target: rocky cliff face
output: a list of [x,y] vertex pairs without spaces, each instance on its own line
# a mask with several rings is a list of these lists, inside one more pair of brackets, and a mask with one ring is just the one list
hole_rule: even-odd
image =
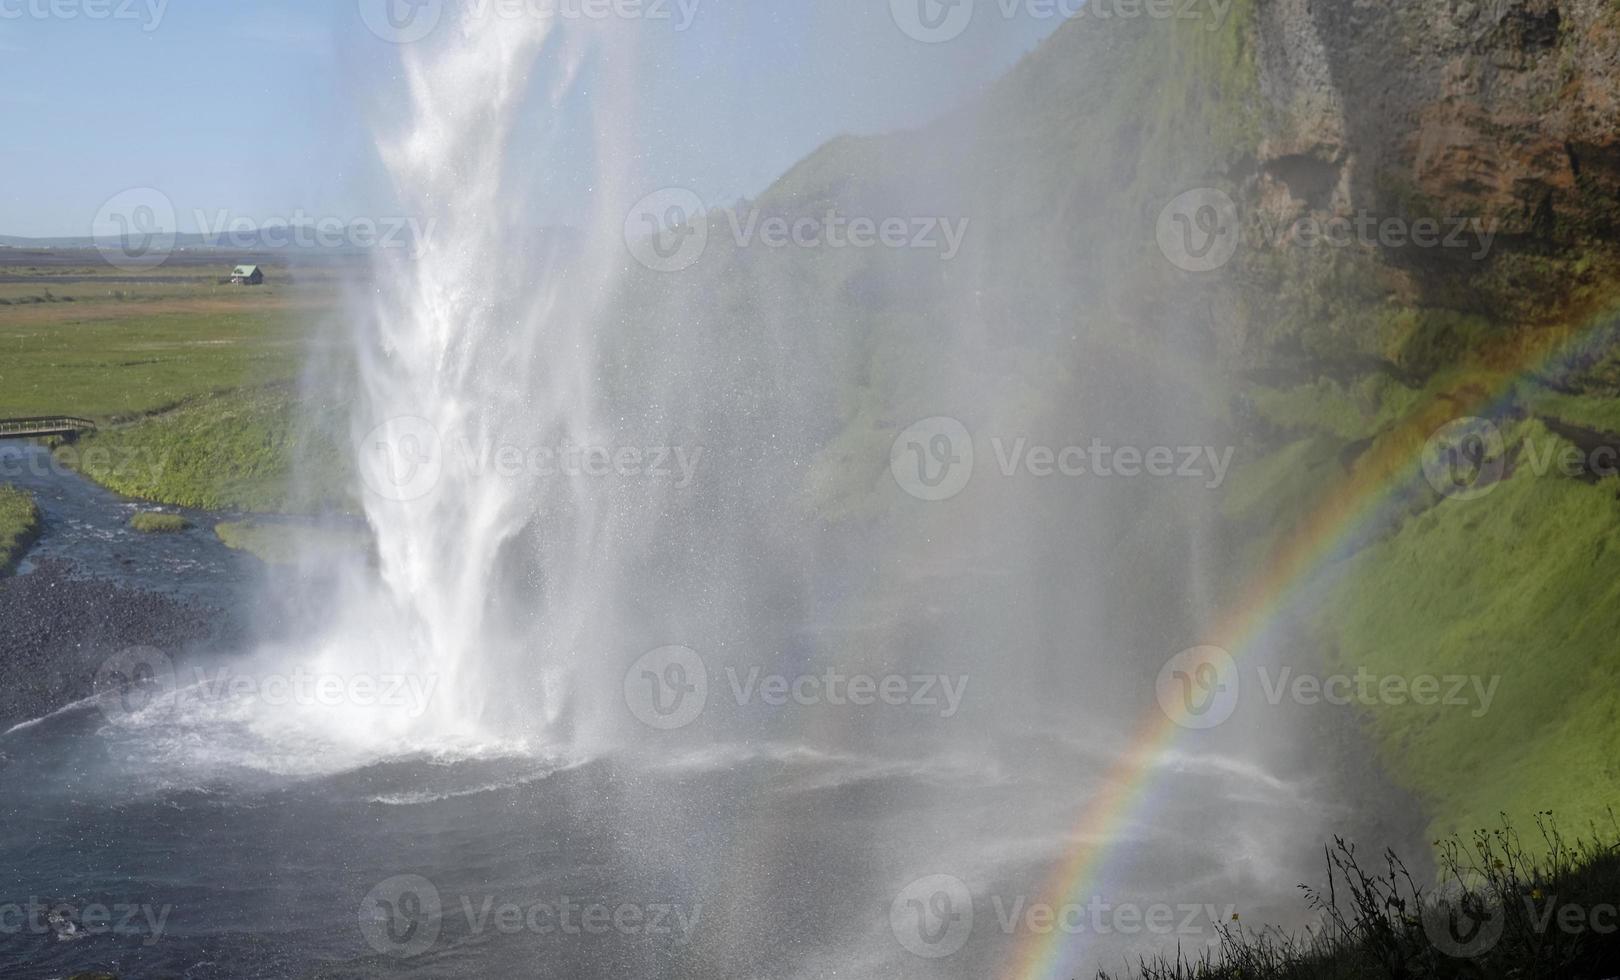
[[1350,0],[1259,0],[1251,28],[1262,102],[1256,176],[1246,185],[1248,203],[1284,223],[1308,215],[1468,218],[1495,235],[1485,258],[1385,249],[1388,285],[1418,300],[1532,318],[1561,316],[1570,276],[1584,277],[1592,287],[1603,271],[1579,260],[1595,254],[1611,259],[1620,222],[1620,4],[1605,0],[1433,0],[1399,3]]

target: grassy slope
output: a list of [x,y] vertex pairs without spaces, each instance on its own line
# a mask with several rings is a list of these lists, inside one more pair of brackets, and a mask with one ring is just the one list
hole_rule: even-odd
[[[1479,717],[1471,706],[1382,706],[1368,715],[1389,767],[1431,805],[1434,832],[1443,835],[1493,823],[1499,811],[1520,822],[1548,806],[1581,825],[1620,798],[1620,654],[1613,641],[1620,615],[1620,481],[1587,483],[1553,472],[1542,476],[1523,466],[1484,498],[1440,501],[1343,565],[1317,619],[1320,633],[1338,667],[1350,671],[1363,666],[1380,675],[1468,675],[1501,679],[1491,708]],[[1542,452],[1560,441],[1533,420],[1509,430],[1510,447],[1529,437]]]
[[12,568],[31,542],[38,529],[40,514],[31,496],[25,492],[9,485],[0,485],[0,574],[4,574]]
[[328,433],[336,430],[318,425],[336,420],[332,413],[311,420],[291,385],[280,385],[207,395],[135,425],[105,429],[83,439],[75,448],[84,474],[123,495],[193,508],[219,511],[302,512],[343,505],[352,478],[349,465]]

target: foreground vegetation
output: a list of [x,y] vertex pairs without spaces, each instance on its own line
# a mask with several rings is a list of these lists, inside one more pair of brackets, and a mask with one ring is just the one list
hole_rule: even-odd
[[87,477],[125,496],[195,509],[271,513],[302,513],[345,508],[353,471],[323,423],[339,424],[336,411],[320,415],[301,402],[290,384],[208,394],[134,424],[106,428],[86,437],[67,454]]
[[188,529],[191,525],[182,516],[155,512],[143,512],[135,515],[130,522],[131,528],[138,532],[148,534],[162,534],[177,533]]
[[39,532],[41,515],[31,495],[11,485],[0,484],[0,575],[6,574],[13,569]]
[[1328,853],[1326,888],[1305,893],[1324,923],[1319,930],[1299,937],[1229,925],[1221,930],[1219,950],[1198,959],[1161,959],[1141,964],[1142,980],[1403,980],[1407,978],[1545,978],[1551,980],[1599,980],[1613,975],[1620,962],[1620,932],[1616,928],[1616,902],[1620,895],[1620,847],[1614,825],[1574,843],[1560,833],[1547,812],[1535,817],[1541,840],[1527,846],[1509,824],[1496,831],[1475,831],[1466,843],[1456,838],[1440,843],[1442,879],[1437,889],[1424,888],[1395,853],[1387,851],[1374,866],[1364,865],[1355,848],[1340,839]]

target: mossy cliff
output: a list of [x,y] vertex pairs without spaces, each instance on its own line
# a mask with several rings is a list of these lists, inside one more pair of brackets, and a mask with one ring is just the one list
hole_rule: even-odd
[[[1080,545],[1057,495],[976,481],[955,505],[923,509],[898,494],[886,466],[894,436],[919,417],[959,414],[976,433],[1097,428],[1111,409],[1075,389],[1104,365],[1129,406],[1134,385],[1175,392],[1176,439],[1236,441],[1238,463],[1216,502],[1165,490],[1132,491],[1084,546],[1118,565],[1102,604],[1114,618],[1153,623],[1130,634],[1176,650],[1370,454],[1398,443],[1415,461],[1429,418],[1487,413],[1499,427],[1511,465],[1489,496],[1460,503],[1418,485],[1317,574],[1300,615],[1299,663],[1409,675],[1463,673],[1498,683],[1489,712],[1371,706],[1361,713],[1386,772],[1424,803],[1438,833],[1554,808],[1578,823],[1620,797],[1620,580],[1609,558],[1620,511],[1620,481],[1599,471],[1518,465],[1577,441],[1620,444],[1620,357],[1615,356],[1620,180],[1620,5],[1608,0],[1423,0],[1401,4],[1236,0],[1219,20],[1077,20],[1064,26],[981,99],[917,132],[833,141],[746,207],[793,216],[827,211],[971,216],[973,229],[948,269],[919,254],[824,253],[799,260],[789,278],[741,249],[704,257],[709,272],[800,296],[792,324],[777,329],[783,359],[854,380],[833,399],[803,404],[814,424],[805,484],[815,519],[877,541],[904,536],[914,568],[874,570],[874,591],[953,567],[1042,567]],[[1155,236],[1167,203],[1197,188],[1231,200],[1237,244],[1228,262],[1192,272],[1167,259]],[[1207,603],[1163,601],[1173,568],[1196,537]],[[1049,575],[1008,590],[1009,605],[1055,599],[1063,584]],[[963,516],[991,506],[1020,517],[987,529]]]

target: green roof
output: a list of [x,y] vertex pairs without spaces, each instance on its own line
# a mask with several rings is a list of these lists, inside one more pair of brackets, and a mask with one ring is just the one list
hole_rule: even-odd
[[236,267],[233,273],[234,276],[251,276],[260,270],[257,265],[242,265]]

